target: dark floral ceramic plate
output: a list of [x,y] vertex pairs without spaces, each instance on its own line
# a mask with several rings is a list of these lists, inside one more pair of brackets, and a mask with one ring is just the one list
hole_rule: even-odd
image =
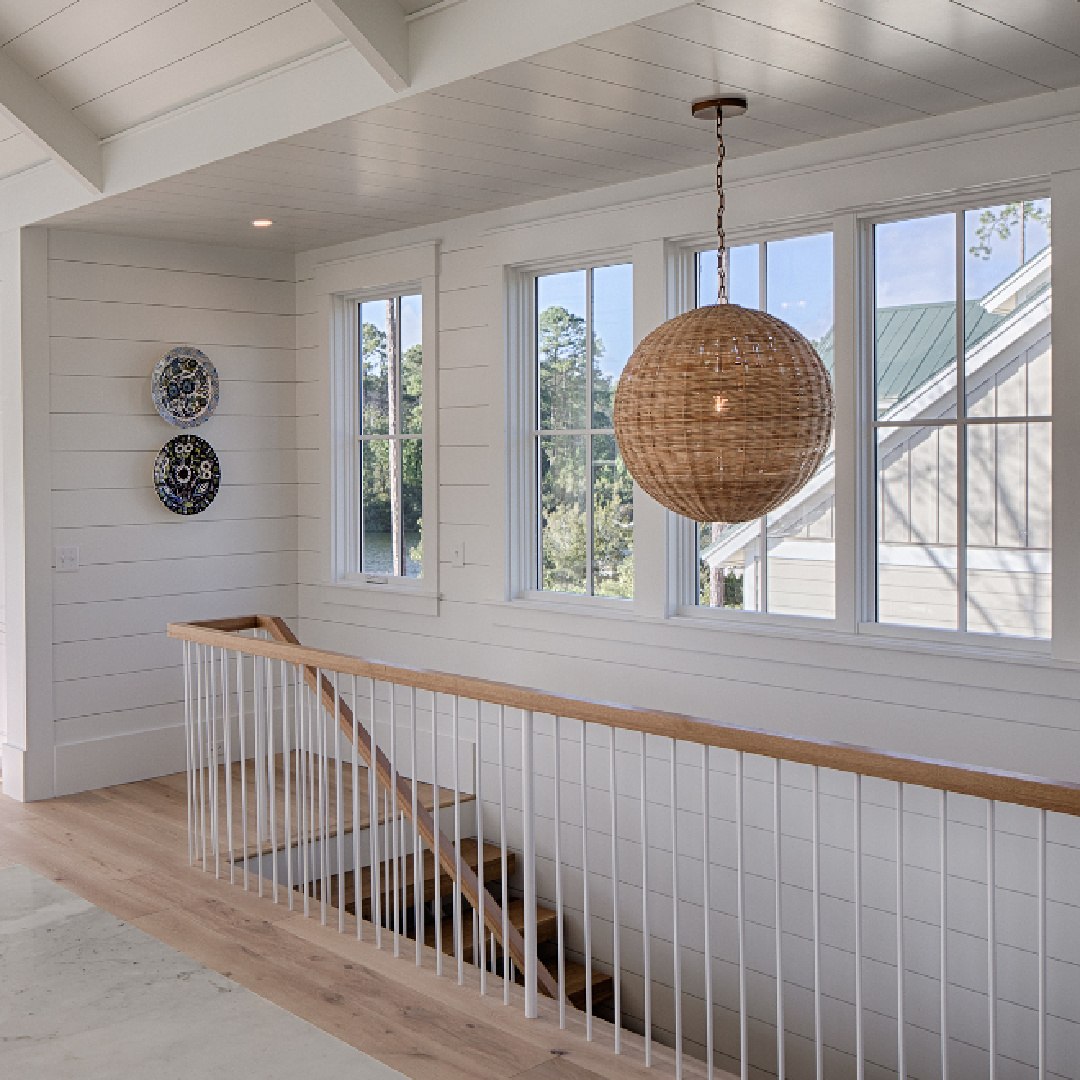
[[207,441],[194,435],[180,435],[170,440],[158,453],[154,468],[154,485],[160,500],[167,509],[179,515],[193,515],[203,512],[212,503],[218,492],[220,484],[220,467],[215,451]]

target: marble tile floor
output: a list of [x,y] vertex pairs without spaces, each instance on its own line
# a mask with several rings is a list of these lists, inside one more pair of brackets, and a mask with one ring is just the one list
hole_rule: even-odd
[[340,1076],[356,1080],[391,1080],[401,1074],[25,867],[0,867],[0,1076],[29,1076],[60,1080],[124,1080],[151,1076],[156,1080],[176,1080],[215,1076],[277,1078]]

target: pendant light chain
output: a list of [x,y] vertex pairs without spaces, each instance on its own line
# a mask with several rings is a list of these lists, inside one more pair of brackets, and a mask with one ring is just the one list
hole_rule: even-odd
[[716,113],[717,160],[716,171],[716,187],[718,204],[717,217],[717,231],[718,245],[717,249],[718,275],[717,303],[721,305],[728,303],[726,276],[726,249],[723,216],[725,205],[723,190],[723,163],[725,155],[725,149],[722,131],[722,109],[718,107]]

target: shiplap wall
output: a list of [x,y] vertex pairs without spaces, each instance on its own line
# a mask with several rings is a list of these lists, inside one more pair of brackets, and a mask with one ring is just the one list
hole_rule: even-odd
[[[328,537],[315,500],[300,519],[299,632],[305,642],[403,664],[473,674],[576,695],[680,711],[712,719],[1071,779],[1080,777],[1080,673],[1040,656],[921,645],[824,630],[712,625],[694,618],[662,619],[644,602],[616,610],[509,600],[515,402],[509,401],[507,266],[635,254],[635,333],[647,332],[662,304],[637,288],[665,281],[664,238],[690,236],[710,218],[710,193],[673,183],[550,203],[301,255],[297,267],[300,476],[313,496],[324,480],[326,358],[320,355],[315,271],[320,262],[433,241],[440,242],[439,616],[398,609],[389,597],[326,586],[319,555]],[[819,228],[852,207],[1009,177],[973,143],[909,155],[815,167],[740,186],[731,206],[732,230]],[[972,1076],[986,1067],[986,987],[985,844],[980,805],[954,798],[950,813],[955,1069]],[[894,790],[871,782],[866,789],[868,1076],[895,1075]],[[1002,1045],[1017,1076],[1029,1076],[1033,1050],[1032,820],[1001,813],[999,923],[1006,1032]],[[850,777],[824,779],[828,1075],[853,1075]],[[931,794],[908,793],[909,1005],[912,1075],[932,1075],[935,1062],[936,804]],[[761,761],[748,764],[747,821],[752,838],[751,1029],[757,1059],[767,1074],[772,1044],[771,772]],[[1072,822],[1056,820],[1051,851],[1061,877],[1051,877],[1052,1071],[1066,1077],[1080,1056],[1080,1019],[1074,1005],[1080,913],[1069,891],[1080,840]],[[717,878],[719,1029],[732,1052],[731,757],[715,755],[713,798],[720,824],[713,831]],[[792,982],[789,1053],[801,1073],[811,1055],[806,883],[785,882],[785,943]],[[700,752],[690,747],[679,765],[686,938],[700,943],[700,821]],[[652,881],[659,924],[654,972],[670,980],[670,945],[664,954],[663,920],[670,907],[670,871],[664,865],[668,790],[665,747],[650,743],[649,798],[659,859]],[[639,911],[635,747],[620,747],[620,790],[629,793],[622,874],[629,936],[623,942],[628,973],[641,963],[633,924]],[[606,735],[596,731],[587,779],[596,853],[594,869],[601,923],[608,861]],[[806,871],[808,774],[794,767],[785,770],[785,848],[801,876]],[[700,1042],[703,967],[698,953],[687,949],[688,1039]],[[565,762],[568,859],[577,809],[573,758]],[[638,506],[638,553],[662,534],[647,504]],[[660,993],[655,1001],[657,1027],[672,1030],[671,998]],[[483,739],[488,770],[493,766],[497,738],[492,715]],[[624,984],[628,1009],[635,1012],[641,996],[631,973]],[[550,816],[550,787],[540,786],[537,813]],[[451,544],[464,541],[465,566],[451,564]],[[549,862],[538,874],[543,893],[553,892]],[[610,939],[597,932],[598,957],[610,956]],[[550,776],[550,754],[540,749],[538,767]],[[549,828],[540,837],[542,859],[551,853]],[[580,943],[580,923],[571,919],[571,943]],[[498,811],[487,806],[488,830]]]
[[[157,242],[54,230],[49,235],[49,299],[53,545],[79,547],[79,572],[54,574],[54,646],[57,794],[183,768],[181,650],[164,635],[166,622],[267,610],[295,616],[298,491],[295,448],[294,313],[293,258],[279,254]],[[160,356],[180,343],[202,348],[218,368],[221,404],[212,418],[194,431],[213,445],[222,466],[222,489],[209,509],[197,517],[181,518],[165,510],[153,489],[153,458],[167,440],[180,432],[159,418],[150,396],[150,375]]]

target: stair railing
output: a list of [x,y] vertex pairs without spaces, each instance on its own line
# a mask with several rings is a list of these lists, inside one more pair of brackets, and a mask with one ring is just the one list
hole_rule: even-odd
[[[250,887],[252,858],[260,896],[268,883],[277,903],[283,871],[289,906],[318,898],[323,922],[336,895],[339,932],[346,928],[346,786],[351,786],[353,890],[357,934],[392,932],[396,954],[411,928],[422,964],[426,905],[432,902],[437,973],[442,974],[442,877],[452,882],[451,950],[462,982],[468,926],[464,903],[472,908],[471,962],[479,966],[481,993],[489,970],[501,973],[505,1001],[517,976],[524,975],[526,1017],[536,1017],[539,993],[557,999],[561,1027],[569,1001],[584,1008],[587,1039],[602,997],[616,1052],[633,1052],[648,1064],[668,1045],[677,1077],[765,1069],[780,1076],[866,1075],[866,1069],[908,1075],[997,1075],[1002,1063],[1044,1077],[1069,1074],[1070,1045],[1080,1027],[1080,997],[1064,989],[1050,1002],[1048,970],[1070,970],[1080,962],[1071,885],[1080,846],[1080,785],[555,695],[482,679],[411,669],[304,647],[279,618],[252,617],[168,626],[184,644],[190,858]],[[439,742],[450,727],[454,837],[442,829],[446,784],[440,785]],[[539,900],[553,903],[553,973],[538,959]],[[497,897],[486,888],[484,826],[498,811]],[[430,760],[418,759],[417,691],[430,693]],[[476,872],[463,854],[462,807],[476,809]],[[400,746],[398,691],[407,691],[407,757]],[[462,703],[475,719],[471,749],[461,738]],[[367,800],[368,852],[361,852],[361,787]],[[521,911],[511,902],[512,866],[520,865]],[[462,748],[476,767],[463,801]],[[434,855],[433,895],[428,897],[423,852]],[[386,746],[378,745],[379,710],[389,718]],[[980,984],[971,956],[981,948],[985,960]],[[520,742],[517,762],[506,759],[511,737]],[[413,869],[413,901],[407,902],[407,865]],[[495,735],[498,751],[484,753],[484,738]]]

